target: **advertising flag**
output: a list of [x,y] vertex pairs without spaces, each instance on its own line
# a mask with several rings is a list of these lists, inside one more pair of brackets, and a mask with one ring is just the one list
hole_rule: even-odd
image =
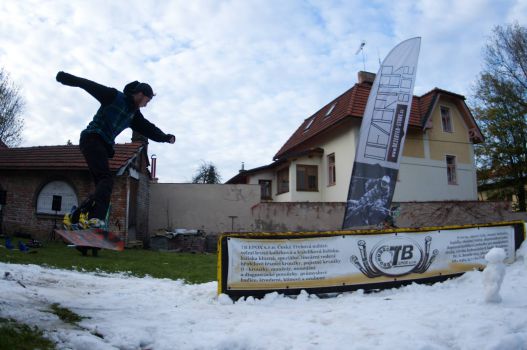
[[346,229],[354,227],[376,225],[386,220],[390,215],[390,207],[394,191],[410,113],[421,39],[416,37],[404,41],[394,47],[383,61],[372,86],[363,117],[357,149],[354,162],[342,228]]

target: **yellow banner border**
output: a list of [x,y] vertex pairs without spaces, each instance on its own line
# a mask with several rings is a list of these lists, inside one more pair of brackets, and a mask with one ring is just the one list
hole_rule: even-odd
[[520,220],[510,221],[496,222],[481,224],[451,225],[445,226],[432,226],[416,228],[399,228],[377,229],[342,230],[324,231],[299,231],[277,232],[226,232],[220,235],[217,244],[217,291],[218,295],[224,292],[222,287],[224,282],[223,277],[223,256],[224,252],[223,241],[229,238],[276,238],[292,238],[326,237],[345,235],[375,235],[397,233],[424,233],[432,231],[463,229],[471,228],[521,225],[523,233],[523,240],[526,240],[527,230],[527,222]]

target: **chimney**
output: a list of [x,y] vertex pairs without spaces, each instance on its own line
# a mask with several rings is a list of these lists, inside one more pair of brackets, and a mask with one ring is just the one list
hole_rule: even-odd
[[158,179],[156,176],[157,158],[156,154],[152,154],[151,159],[151,181],[157,183]]
[[244,162],[242,162],[241,169],[240,168],[239,173],[241,173],[245,171],[244,166]]
[[374,73],[363,71],[359,71],[358,74],[358,84],[365,83],[373,84],[374,80],[375,80],[376,74]]

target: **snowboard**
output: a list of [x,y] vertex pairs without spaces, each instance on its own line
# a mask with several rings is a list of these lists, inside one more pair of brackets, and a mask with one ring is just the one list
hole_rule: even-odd
[[54,231],[66,241],[74,245],[83,255],[87,255],[87,251],[91,248],[93,256],[97,255],[97,250],[102,249],[106,249],[120,251],[124,251],[124,241],[120,239],[120,237],[111,232],[100,229],[70,230],[63,230],[57,229]]

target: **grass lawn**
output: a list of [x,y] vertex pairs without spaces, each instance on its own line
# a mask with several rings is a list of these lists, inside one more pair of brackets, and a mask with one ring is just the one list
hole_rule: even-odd
[[[157,278],[182,279],[189,283],[202,283],[216,280],[216,254],[200,254],[159,252],[141,249],[127,249],[122,252],[107,250],[100,250],[97,257],[91,256],[91,250],[86,257],[75,249],[67,246],[61,242],[53,241],[51,242],[44,242],[44,246],[40,248],[31,248],[30,253],[23,253],[17,250],[8,250],[2,246],[0,250],[0,262],[23,264],[34,264],[65,269],[83,271],[124,272],[140,277],[147,275]],[[0,245],[4,243],[2,238]],[[18,238],[12,241],[17,242]]]
[[55,349],[54,343],[44,337],[42,331],[35,327],[30,327],[26,325],[18,323],[16,321],[0,318],[0,350],[11,350],[15,349],[24,350],[30,350],[34,349],[49,350]]
[[[202,283],[216,280],[216,254],[199,254],[158,252],[140,249],[128,249],[122,252],[106,250],[99,250],[97,257],[91,256],[91,250],[86,257],[74,248],[68,247],[63,242],[45,242],[42,248],[31,248],[30,253],[23,253],[17,250],[9,250],[4,247],[3,238],[0,242],[0,262],[22,264],[33,264],[64,269],[83,271],[123,272],[140,277],[147,275],[157,278],[182,279],[189,283]],[[0,350],[9,349],[55,349],[54,344],[45,338],[41,330],[10,320],[0,318]],[[58,305],[54,305],[58,316],[69,315],[68,310],[60,309]],[[19,239],[13,239],[15,244]]]

